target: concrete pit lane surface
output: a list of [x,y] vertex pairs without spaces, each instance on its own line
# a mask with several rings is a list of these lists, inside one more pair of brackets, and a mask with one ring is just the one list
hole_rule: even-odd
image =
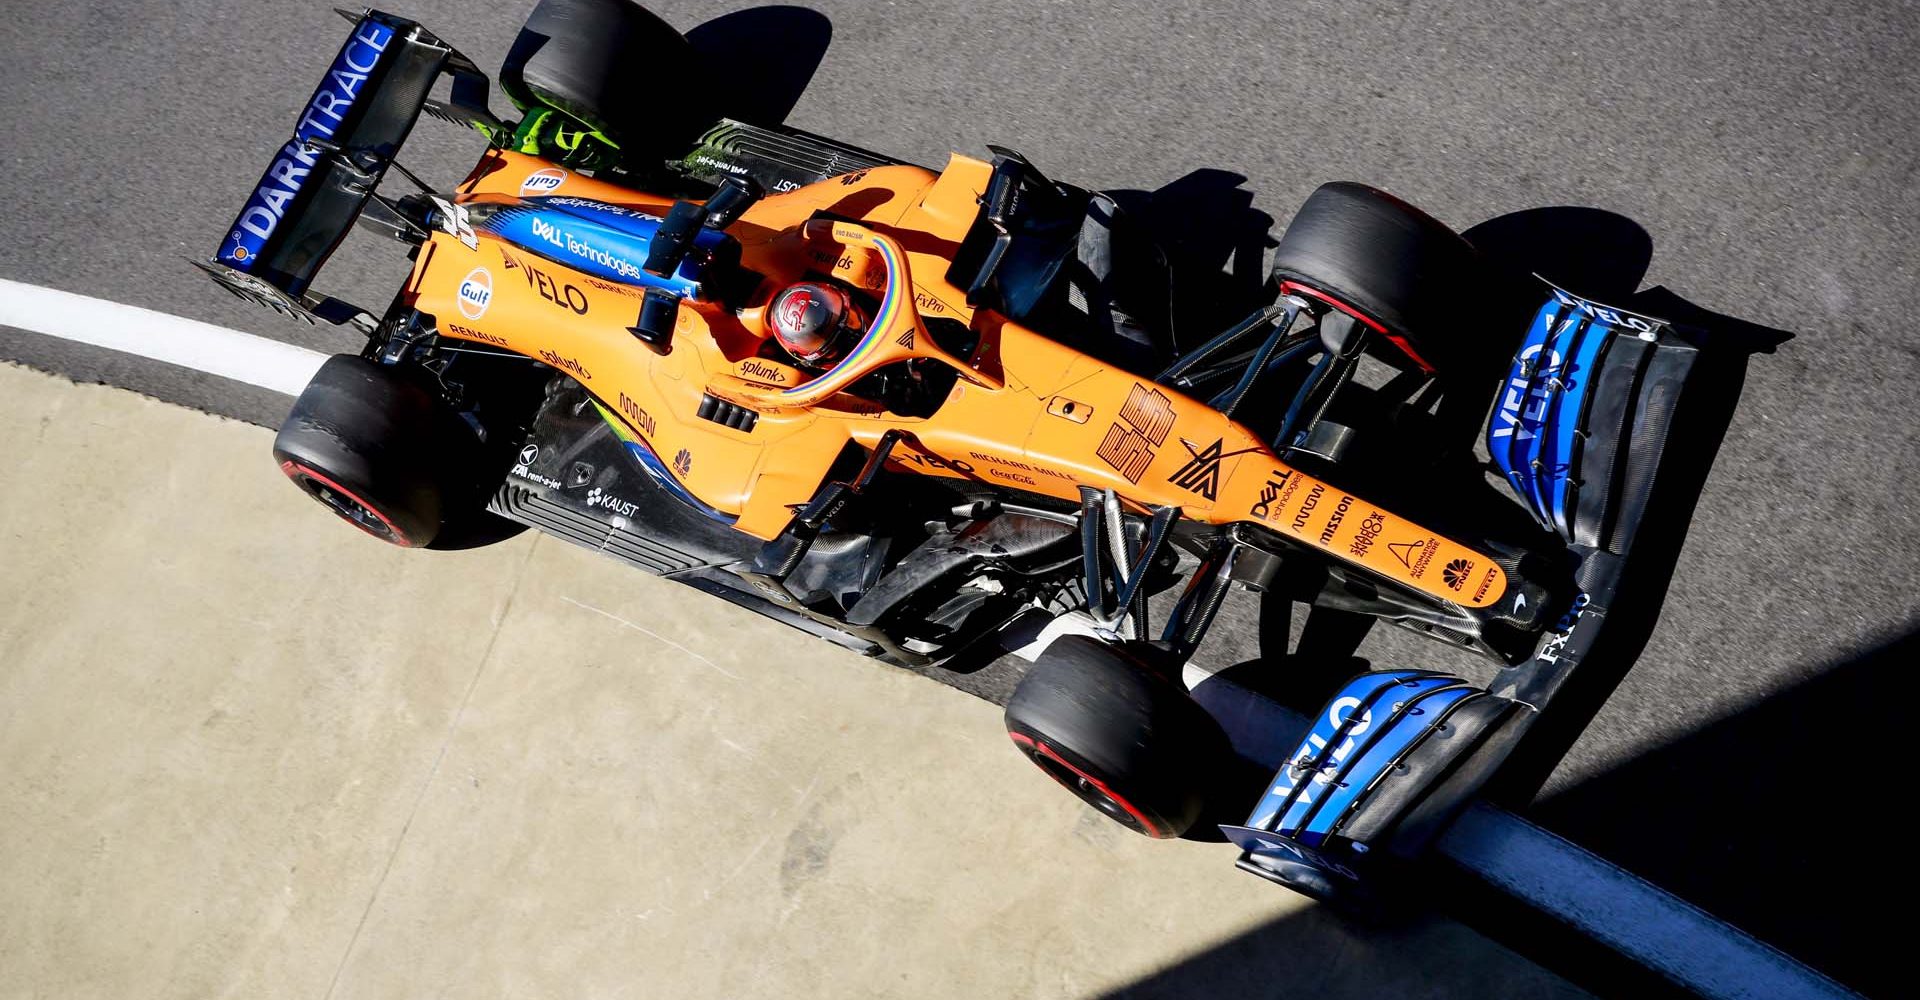
[[[818,648],[726,608],[544,540],[415,559],[371,547],[278,483],[263,432],[9,371],[0,566],[8,600],[0,659],[9,804],[0,807],[0,967],[24,994],[401,993],[465,982],[477,992],[660,993],[706,969],[695,994],[746,990],[756,961],[787,993],[906,993],[943,976],[988,993],[1078,995],[1128,987],[1173,996],[1344,948],[1375,957],[1326,967],[1328,989],[1511,994],[1562,988],[1495,948],[1485,979],[1370,981],[1364,967],[1416,946],[1300,913],[1294,900],[1234,872],[1220,850],[1086,842],[1075,810],[1001,745],[990,705]],[[753,55],[711,60],[715,84],[820,60],[787,119],[794,125],[921,163],[1009,144],[1056,178],[1149,193],[1192,271],[1189,303],[1231,302],[1261,277],[1264,241],[1319,182],[1352,178],[1392,190],[1502,255],[1583,293],[1706,325],[1718,344],[1679,503],[1641,587],[1641,621],[1560,732],[1505,789],[1507,805],[1871,995],[1896,990],[1899,952],[1861,877],[1808,876],[1780,820],[1844,801],[1849,831],[1897,827],[1871,762],[1897,755],[1891,672],[1914,659],[1920,540],[1914,508],[1920,261],[1908,233],[1920,218],[1920,8],[1899,2],[1538,5],[988,3],[822,4],[809,16],[704,2],[652,5],[701,44]],[[346,30],[325,4],[203,1],[89,7],[15,0],[1,36],[0,277],[153,309],[330,353],[357,348],[352,334],[290,323],[219,293],[185,263],[217,242]],[[946,953],[900,941],[886,975],[825,945],[803,970],[778,958],[794,921],[848,919],[802,904],[782,928],[689,916],[712,882],[773,837],[728,885],[777,918],[790,903],[772,870],[815,796],[704,770],[744,754],[639,720],[708,707],[743,724],[724,733],[778,766],[832,753],[821,740],[870,739],[860,768],[903,760],[838,801],[874,829],[871,864],[848,888],[896,925],[942,926]],[[0,330],[0,358],[270,427],[286,410],[282,394],[17,328]],[[819,707],[704,691],[656,697],[656,673],[732,686],[727,676],[598,612],[639,624],[737,674],[736,637],[848,672]],[[425,0],[391,7],[430,26],[488,69],[497,66],[528,5]],[[321,276],[326,292],[384,304],[405,265],[395,248],[355,235]],[[997,823],[1000,879],[935,876],[956,818]],[[402,158],[419,175],[451,185],[478,152],[471,136],[424,121]],[[1364,665],[1477,670],[1433,644],[1376,627],[1357,647]],[[1217,668],[1257,655],[1258,608],[1241,600],[1225,612],[1204,661]],[[908,752],[870,730],[947,704],[979,746],[923,732]],[[1056,892],[1120,892],[1002,935],[991,916],[1030,908],[1057,869]],[[1466,963],[1487,945],[1442,920],[1412,933]],[[1148,926],[1182,928],[1117,965],[1101,945]],[[390,601],[342,620],[340,594],[398,587],[416,606]],[[658,900],[652,917],[580,906],[576,892]],[[1005,696],[1011,671],[957,679],[988,700]],[[1088,969],[1090,978],[1017,980],[1011,968]],[[1343,658],[1275,667],[1317,676],[1363,666]],[[455,784],[512,797],[461,809]],[[177,439],[142,436],[161,412],[182,420]],[[1209,886],[1198,924],[1177,915],[1196,885]],[[670,630],[650,624],[641,595],[674,608]],[[983,800],[958,809],[914,781]],[[537,606],[503,596],[546,580]],[[377,964],[407,983],[356,979]],[[638,891],[638,871],[676,880]]]
[[[1061,792],[1008,747],[997,708],[986,701],[797,637],[790,629],[531,532],[494,547],[425,557],[360,536],[259,468],[268,430],[0,364],[0,438],[10,443],[9,472],[0,485],[0,913],[0,995],[24,997],[910,997],[1080,997],[1135,990],[1157,973],[1251,934],[1282,935],[1293,974],[1328,996],[1578,996],[1574,987],[1458,923],[1437,917],[1388,932],[1360,930],[1234,868],[1219,845],[1153,842],[1128,833]],[[1253,964],[1217,972],[1218,986],[1257,988]],[[88,518],[49,518],[53,509],[90,510]]]

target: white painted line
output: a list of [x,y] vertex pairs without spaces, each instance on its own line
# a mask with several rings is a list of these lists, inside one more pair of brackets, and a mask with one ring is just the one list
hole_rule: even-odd
[[1852,998],[1858,995],[1780,951],[1633,874],[1521,818],[1484,803],[1474,803],[1446,831],[1437,844],[1438,852],[1500,889],[1702,996],[1730,1000],[1789,1000],[1793,998]]
[[[1591,853],[1496,807],[1476,803],[1440,837],[1436,851],[1498,888],[1703,996],[1714,998],[1843,998],[1857,995],[1765,943]],[[326,357],[318,352],[177,316],[0,278],[0,324],[133,354],[297,396]],[[1275,768],[1296,742],[1306,722],[1295,713],[1219,677],[1196,674],[1187,678],[1200,702],[1224,724],[1241,754]]]
[[118,351],[208,373],[290,395],[298,395],[328,355],[319,352],[219,326],[138,307],[0,278],[0,325]]

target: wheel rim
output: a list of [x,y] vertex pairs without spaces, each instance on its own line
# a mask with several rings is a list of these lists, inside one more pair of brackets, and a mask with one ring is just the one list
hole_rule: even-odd
[[315,470],[290,461],[282,464],[282,471],[306,493],[326,506],[342,519],[381,540],[404,546],[410,544],[404,534],[384,515],[375,507],[350,490]]
[[1386,338],[1422,368],[1430,372],[1436,371],[1435,366],[1424,357],[1404,338],[1390,331],[1385,325],[1356,306],[1318,288],[1292,280],[1281,281],[1280,290],[1281,295],[1296,294],[1318,300],[1328,306],[1350,316],[1376,333]]
[[1046,774],[1092,807],[1124,826],[1150,837],[1162,838],[1168,835],[1142,811],[1111,789],[1108,785],[1069,762],[1050,746],[1023,733],[1014,732],[1009,734],[1021,751]]

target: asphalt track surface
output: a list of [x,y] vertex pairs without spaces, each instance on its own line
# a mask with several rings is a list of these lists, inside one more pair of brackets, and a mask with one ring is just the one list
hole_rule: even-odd
[[[1917,474],[1920,278],[1920,7],[1899,3],[1498,4],[1477,0],[1417,11],[1398,4],[819,3],[832,43],[788,120],[800,127],[937,167],[948,150],[1013,145],[1050,173],[1088,186],[1158,192],[1184,216],[1188,251],[1254,274],[1252,233],[1279,227],[1318,182],[1352,178],[1384,187],[1580,291],[1602,298],[1663,286],[1648,302],[1694,318],[1715,332],[1705,440],[1676,478],[1698,480],[1690,520],[1660,537],[1645,646],[1591,696],[1596,714],[1566,751],[1542,750],[1544,784],[1526,813],[1871,994],[1892,990],[1899,952],[1873,904],[1903,866],[1886,835],[1900,829],[1895,671],[1915,662],[1920,533],[1909,495]],[[355,349],[351,334],[293,325],[217,292],[184,262],[213,246],[346,28],[324,3],[73,4],[8,0],[1,52],[0,276],[131,303],[329,351]],[[285,398],[202,374],[3,329],[0,356],[268,425],[279,422]],[[488,68],[497,65],[526,9],[515,1],[396,3]],[[404,266],[396,250],[355,239],[322,276],[325,291],[382,304]],[[424,122],[402,159],[419,174],[452,184],[477,154],[471,137]],[[1429,644],[1375,629],[1358,653],[1376,665],[1463,666]],[[1215,663],[1253,657],[1253,616],[1246,607],[1217,630]],[[748,5],[661,2],[653,7],[684,30]],[[774,68],[808,45],[793,34],[764,43],[746,64]],[[1251,961],[1254,941],[1227,945],[1194,963]],[[49,498],[49,516],[88,517]]]

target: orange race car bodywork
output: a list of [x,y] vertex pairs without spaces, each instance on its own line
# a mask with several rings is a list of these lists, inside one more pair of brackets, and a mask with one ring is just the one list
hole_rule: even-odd
[[[902,434],[887,463],[890,470],[973,480],[1072,501],[1084,486],[1110,491],[1135,508],[1178,507],[1185,518],[1211,524],[1252,523],[1433,597],[1478,609],[1506,596],[1506,573],[1492,558],[1287,466],[1255,435],[1210,407],[980,309],[944,279],[954,249],[972,223],[991,170],[987,163],[956,154],[938,175],[914,166],[884,166],[764,198],[729,229],[742,247],[742,265],[771,278],[742,309],[685,301],[669,354],[655,354],[630,333],[641,289],[597,278],[482,234],[472,250],[452,234],[436,232],[420,255],[403,293],[411,307],[441,318],[440,334],[543,359],[577,379],[600,402],[602,412],[664,461],[690,494],[752,536],[771,540],[815,493],[849,441],[872,449],[889,429]],[[901,417],[858,397],[828,393],[804,404],[783,401],[814,384],[814,373],[764,357],[764,308],[772,286],[811,273],[828,275],[883,298],[868,354],[841,363],[864,371],[914,355],[896,342],[924,316],[957,320],[980,334],[972,357],[947,360],[964,370],[937,411],[926,417]],[[463,203],[515,198],[532,176],[562,169],[536,157],[491,150],[460,191]],[[547,192],[665,214],[672,202],[567,171]],[[749,433],[695,415],[706,394],[754,409],[760,415]],[[461,310],[460,287],[478,272],[491,287],[485,309],[471,319]],[[859,221],[841,235],[807,222],[820,214]],[[911,280],[889,288],[887,256],[897,251],[893,272]],[[888,248],[858,245],[868,232],[881,235]]]
[[[1320,897],[1349,892],[1375,857],[1412,855],[1481,786],[1591,649],[1620,584],[1696,349],[1670,325],[1541,284],[1529,302],[1458,233],[1383,191],[1342,181],[1316,189],[1272,247],[1270,279],[1232,306],[1248,317],[1195,343],[1170,308],[1175,274],[1158,236],[1127,235],[1117,197],[1047,180],[1017,152],[995,148],[991,162],[956,154],[938,173],[791,128],[701,114],[688,132],[689,108],[639,92],[694,64],[687,38],[628,0],[540,0],[498,78],[522,119],[495,118],[480,69],[414,21],[377,11],[346,12],[354,31],[210,259],[195,262],[229,292],[293,316],[354,327],[366,345],[320,366],[275,437],[275,459],[294,484],[367,533],[404,546],[484,544],[523,524],[613,555],[864,654],[962,674],[1011,653],[1033,664],[1007,700],[1008,735],[1037,765],[1111,818],[1151,836],[1177,836],[1196,822],[1216,773],[1236,772],[1217,719],[1179,682],[1230,590],[1393,623],[1504,664],[1489,686],[1424,669],[1371,670],[1334,692],[1244,825],[1220,824],[1246,869]],[[381,314],[311,291],[313,276],[356,224],[408,245],[413,266]],[[395,160],[421,113],[478,129],[490,146],[455,191],[431,188]],[[415,185],[407,195],[381,193],[390,168]],[[1392,374],[1362,383],[1363,360]],[[1489,501],[1489,473],[1513,493]]]

